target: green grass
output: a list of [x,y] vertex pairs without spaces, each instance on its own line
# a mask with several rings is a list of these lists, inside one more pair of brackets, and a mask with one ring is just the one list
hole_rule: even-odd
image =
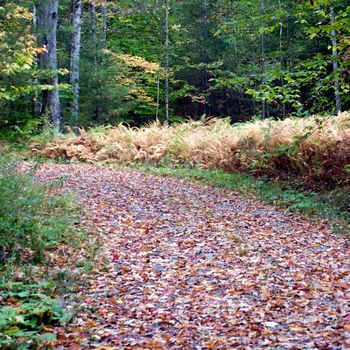
[[292,187],[292,185],[286,183],[280,184],[243,174],[235,173],[228,173],[221,170],[211,170],[183,167],[157,167],[142,164],[134,166],[141,171],[160,175],[198,181],[204,184],[225,188],[236,191],[244,195],[252,195],[256,198],[266,203],[275,205],[284,208],[289,211],[298,212],[306,216],[318,219],[326,219],[331,221],[335,232],[349,232],[350,224],[349,206],[350,188],[321,193],[313,192],[302,192]]
[[[1,156],[0,161],[0,349],[45,349],[50,347],[55,338],[55,334],[47,330],[47,326],[64,325],[73,316],[61,306],[59,296],[62,290],[63,281],[54,276],[53,269],[56,265],[50,261],[48,253],[54,254],[57,247],[79,244],[79,236],[74,226],[79,214],[79,210],[70,196],[55,194],[52,190],[56,184],[42,185],[37,184],[33,170],[23,171],[18,171],[18,163],[16,159]],[[63,267],[56,266],[61,272]]]
[[72,231],[74,219],[74,207],[72,201],[68,196],[58,195],[53,195],[50,191],[50,186],[39,185],[35,183],[34,175],[30,171],[19,173],[16,169],[16,161],[6,158],[1,158],[0,164],[0,264],[11,261],[20,261],[23,256],[28,256],[30,260],[39,260],[43,258],[43,254],[46,249],[53,247],[59,242],[65,239],[68,234]]

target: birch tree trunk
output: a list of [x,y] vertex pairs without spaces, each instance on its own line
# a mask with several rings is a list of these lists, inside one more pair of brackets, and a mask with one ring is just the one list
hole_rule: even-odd
[[[338,55],[337,44],[336,31],[337,30],[333,29],[331,30],[332,48],[333,66],[333,70],[334,74],[337,74],[339,66],[338,61]],[[334,81],[335,92],[336,114],[338,115],[341,111],[341,103],[340,92],[339,79],[335,75]],[[331,23],[332,27],[334,26],[335,20],[335,16],[334,7],[332,6],[330,7]]]
[[82,0],[72,0],[72,23],[74,30],[71,41],[71,47],[70,70],[70,83],[72,88],[73,98],[71,108],[71,113],[73,118],[76,123],[79,115],[79,79],[80,77],[79,72],[80,58],[81,36],[81,27],[82,5]]
[[166,31],[165,40],[165,76],[166,74],[165,81],[165,117],[167,124],[169,121],[169,67],[169,16],[169,0],[166,0],[166,6],[165,13],[166,11],[165,22],[165,33]]
[[49,120],[53,123],[55,130],[59,132],[61,119],[60,108],[60,98],[58,89],[57,58],[57,29],[58,7],[58,0],[40,0],[40,13],[41,35],[41,45],[46,48],[47,52],[42,54],[40,58],[40,65],[42,70],[48,72],[48,77],[43,83],[54,87],[43,91],[43,97],[41,113],[49,115]]

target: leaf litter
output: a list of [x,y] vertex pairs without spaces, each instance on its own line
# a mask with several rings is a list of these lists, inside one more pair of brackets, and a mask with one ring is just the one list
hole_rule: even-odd
[[78,293],[81,308],[90,312],[81,312],[67,331],[71,334],[58,338],[57,349],[324,349],[350,349],[350,243],[345,237],[334,235],[325,222],[316,224],[296,214],[288,213],[231,191],[169,178],[143,174],[137,171],[118,171],[107,168],[78,165],[45,164],[38,172],[42,180],[51,181],[67,177],[62,189],[76,193],[87,214],[79,225],[92,228],[103,244],[103,255],[109,262],[104,269],[94,269],[88,287]]

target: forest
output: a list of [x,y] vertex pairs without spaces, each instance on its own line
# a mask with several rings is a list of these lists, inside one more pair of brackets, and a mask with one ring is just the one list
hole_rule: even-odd
[[350,1],[341,0],[0,0],[0,349],[333,349],[347,349],[350,345],[350,259]]
[[160,1],[46,1],[39,2],[23,0],[15,2],[1,1],[1,96],[1,129],[27,133],[37,132],[47,121],[62,130],[67,126],[117,125],[120,121],[136,127],[155,120],[175,122],[206,117],[230,117],[232,122],[247,121],[253,118],[284,118],[289,115],[302,117],[349,110],[349,5],[347,1],[235,1],[228,0],[210,1],[173,1],[168,3]]

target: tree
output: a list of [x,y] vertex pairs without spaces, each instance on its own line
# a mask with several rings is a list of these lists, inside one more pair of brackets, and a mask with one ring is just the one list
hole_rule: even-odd
[[[0,0],[0,92],[1,124],[17,130],[34,129],[47,117],[58,131],[60,124],[92,126],[98,124],[126,122],[136,126],[160,118],[170,123],[188,117],[199,119],[204,115],[217,117],[230,116],[233,121],[249,120],[253,116],[281,118],[291,115],[305,116],[316,113],[329,113],[350,108],[349,56],[350,34],[350,6],[347,0],[317,0],[311,1],[273,0],[175,0],[77,0],[61,0],[59,24],[57,19],[58,0],[20,0],[16,3]],[[37,10],[37,16],[31,14]]]
[[[261,85],[264,86],[265,82],[265,41],[264,24],[262,19],[260,38],[261,38],[261,59],[260,57],[261,63],[260,62],[261,67]],[[265,97],[262,97],[262,108],[261,115],[262,113],[262,118],[266,118],[266,102]],[[261,18],[263,18],[265,13],[265,7],[264,0],[260,0],[260,14]]]
[[73,96],[71,108],[71,113],[74,120],[77,121],[79,113],[79,75],[80,57],[81,35],[81,27],[82,5],[82,0],[72,0],[72,23],[74,31],[72,35],[71,44],[70,72],[70,82],[72,90]]
[[101,45],[104,50],[107,46],[107,3],[106,1],[102,1],[101,6],[101,16],[102,20],[101,37]]
[[170,70],[169,61],[169,44],[170,46],[169,39],[169,11],[170,9],[169,4],[169,0],[166,0],[165,11],[165,53],[166,51],[165,58],[165,110],[165,118],[166,122],[169,122],[169,74]]
[[40,35],[40,40],[41,46],[46,49],[40,56],[40,62],[41,70],[45,73],[45,77],[43,80],[44,87],[43,91],[42,108],[41,113],[49,116],[49,119],[53,124],[56,131],[60,129],[61,118],[60,103],[60,99],[58,87],[58,77],[57,54],[57,31],[58,9],[58,0],[40,0],[39,11],[39,19],[41,32]]
[[33,117],[34,107],[34,102],[33,81],[32,77],[35,52],[35,37],[31,32],[27,24],[33,22],[33,15],[22,1],[2,3],[0,0],[0,130],[4,130],[8,128],[15,128],[19,130],[30,124]]
[[339,65],[338,64],[338,58],[337,39],[337,35],[336,31],[334,27],[335,23],[335,16],[334,7],[330,5],[330,10],[331,24],[333,28],[331,30],[332,51],[333,63],[333,71],[335,75],[334,81],[335,91],[336,115],[337,113],[338,115],[341,111],[341,104],[340,91],[339,80],[337,76],[338,72]]

